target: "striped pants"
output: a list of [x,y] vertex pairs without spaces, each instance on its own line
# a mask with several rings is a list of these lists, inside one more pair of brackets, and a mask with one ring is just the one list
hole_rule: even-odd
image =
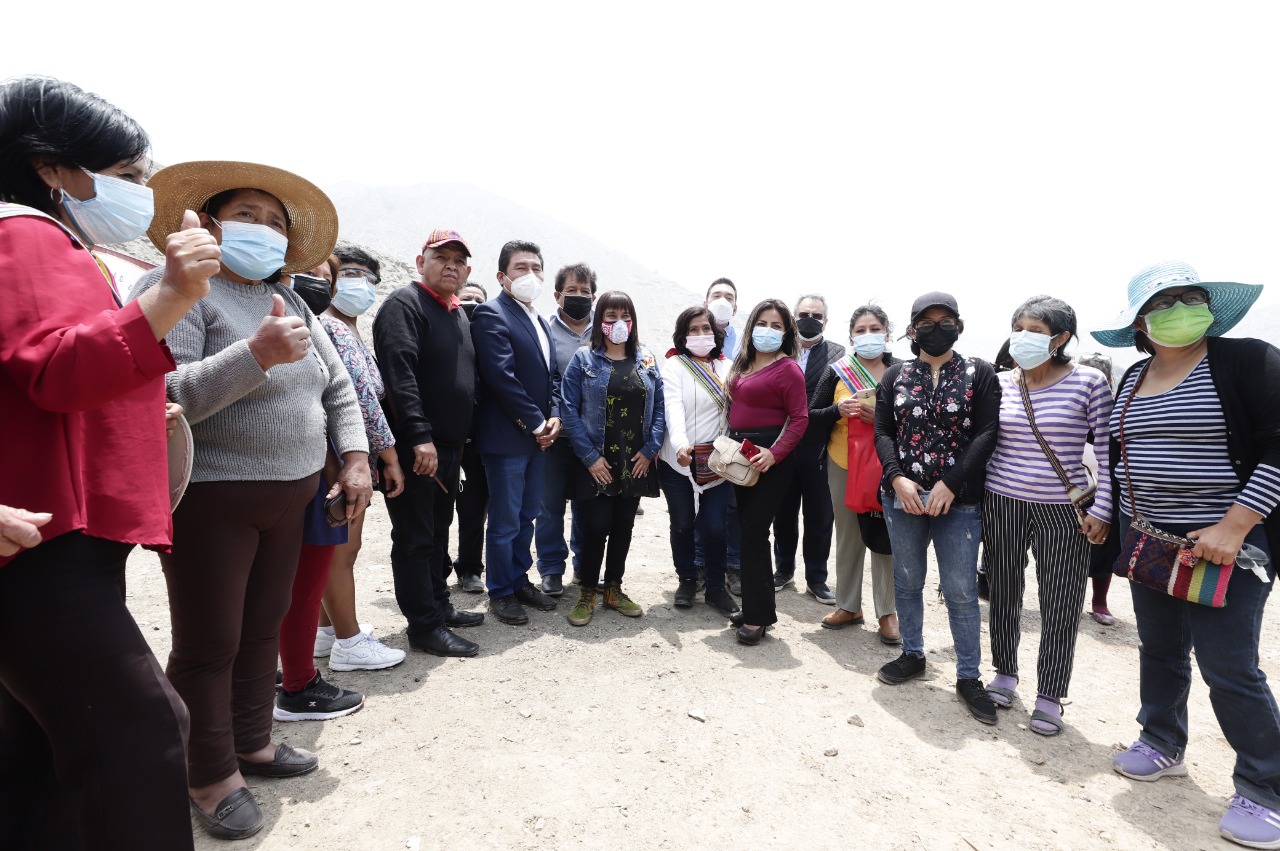
[[1037,668],[1037,693],[1061,699],[1067,696],[1078,628],[1088,579],[1090,548],[1087,538],[1080,532],[1074,509],[1068,504],[1036,503],[1006,497],[987,490],[983,506],[983,534],[984,564],[990,587],[990,638],[992,657],[997,673],[1016,677],[1018,670],[1018,650],[1028,548],[1036,561],[1041,619],[1041,637]]

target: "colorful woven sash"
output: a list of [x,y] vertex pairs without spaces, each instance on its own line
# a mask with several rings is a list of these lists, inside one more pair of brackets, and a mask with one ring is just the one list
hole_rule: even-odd
[[724,410],[726,402],[724,388],[719,378],[712,372],[685,355],[677,355],[678,359],[693,376],[698,385],[714,400],[720,410]]
[[831,365],[837,375],[854,395],[861,391],[876,388],[877,382],[853,354],[838,360]]

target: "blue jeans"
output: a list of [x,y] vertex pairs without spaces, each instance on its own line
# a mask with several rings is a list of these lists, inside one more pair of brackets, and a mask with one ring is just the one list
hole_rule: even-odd
[[981,649],[980,636],[981,617],[977,593],[976,568],[981,535],[981,509],[979,504],[953,504],[948,513],[934,517],[908,514],[902,510],[900,501],[896,497],[885,504],[884,512],[893,551],[895,597],[904,652],[923,657],[923,592],[927,571],[927,549],[932,539],[957,658],[957,678],[980,678]]
[[695,514],[693,485],[691,479],[662,461],[658,461],[658,475],[667,503],[670,519],[670,539],[673,559],[679,579],[696,581],[698,568],[695,558],[695,535],[706,548],[703,553],[707,593],[723,589],[725,582],[727,509],[733,492],[732,485],[723,483],[702,492],[698,500],[698,508]]
[[546,453],[540,451],[527,455],[507,455],[487,454],[483,456],[490,497],[488,524],[486,535],[486,582],[490,598],[496,599],[514,594],[516,590],[529,584],[527,573],[533,562],[531,548],[533,541],[534,523],[539,511],[546,464]]
[[[581,462],[575,455],[569,440],[557,440],[546,453],[547,459],[540,507],[535,528],[535,541],[537,553],[537,565],[540,576],[564,574],[570,550],[576,554],[580,551],[578,518],[575,513],[571,522],[571,546],[566,545],[564,534],[564,519],[574,475]],[[578,557],[574,555],[574,569],[578,571]]]
[[[741,567],[740,545],[741,539],[741,532],[737,508],[736,493],[731,486],[726,515],[725,560],[725,571],[740,571]],[[700,532],[695,527],[695,563],[698,569],[705,569],[706,563],[702,540]]]
[[[1192,679],[1190,653],[1194,649],[1202,678],[1209,687],[1210,702],[1223,734],[1237,755],[1233,776],[1237,793],[1273,809],[1280,808],[1280,710],[1264,673],[1259,668],[1259,641],[1264,608],[1275,581],[1275,562],[1266,568],[1273,582],[1265,585],[1252,573],[1238,568],[1232,572],[1223,609],[1193,604],[1130,582],[1139,639],[1141,708],[1136,720],[1142,725],[1140,740],[1172,759],[1182,759],[1188,739],[1187,701]],[[1259,523],[1245,540],[1271,555],[1264,527]],[[1198,526],[1160,525],[1166,531],[1182,535]],[[1122,513],[1118,529],[1111,533],[1124,537],[1130,519]]]

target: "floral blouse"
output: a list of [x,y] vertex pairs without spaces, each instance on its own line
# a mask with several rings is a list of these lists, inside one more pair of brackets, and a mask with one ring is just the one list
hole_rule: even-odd
[[934,388],[931,367],[919,358],[891,367],[882,380],[877,401],[876,448],[885,469],[884,485],[888,490],[894,477],[902,475],[928,489],[941,481],[954,493],[959,502],[978,502],[981,498],[985,465],[994,447],[998,432],[1000,389],[993,368],[985,362],[956,354],[941,366],[938,386]]
[[375,455],[395,445],[395,441],[380,403],[385,394],[383,381],[374,356],[362,340],[343,321],[328,315],[320,315],[319,319],[333,343],[352,380],[361,409],[370,446],[371,454]]

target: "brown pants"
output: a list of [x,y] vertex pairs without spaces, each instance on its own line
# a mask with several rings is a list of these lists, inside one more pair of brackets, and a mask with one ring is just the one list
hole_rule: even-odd
[[173,554],[161,557],[168,588],[172,623],[173,642],[166,674],[191,711],[191,729],[188,750],[189,785],[199,788],[223,780],[237,771],[236,754],[257,751],[270,743],[279,629],[291,602],[291,590],[300,551],[304,510],[316,492],[319,473],[295,482],[208,482],[192,484],[174,515]]

